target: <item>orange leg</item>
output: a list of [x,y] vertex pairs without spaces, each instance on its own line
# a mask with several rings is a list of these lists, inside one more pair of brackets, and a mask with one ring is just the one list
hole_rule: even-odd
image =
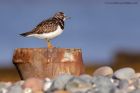
[[50,40],[47,40],[48,46],[48,48],[54,48],[53,45],[52,45]]

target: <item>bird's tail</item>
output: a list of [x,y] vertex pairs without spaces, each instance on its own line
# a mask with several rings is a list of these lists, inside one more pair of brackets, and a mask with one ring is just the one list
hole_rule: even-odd
[[27,32],[19,34],[24,37],[26,37],[31,34],[33,33],[31,32]]

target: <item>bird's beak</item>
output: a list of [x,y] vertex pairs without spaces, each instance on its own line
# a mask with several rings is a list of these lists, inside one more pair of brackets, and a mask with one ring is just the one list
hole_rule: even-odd
[[66,21],[67,19],[71,19],[71,17],[65,16]]

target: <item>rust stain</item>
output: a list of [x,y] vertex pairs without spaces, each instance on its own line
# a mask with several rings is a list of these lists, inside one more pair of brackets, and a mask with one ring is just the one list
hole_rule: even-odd
[[79,74],[84,73],[84,67],[82,58],[82,54],[81,49],[76,49],[58,48],[49,49],[45,48],[17,48],[19,49],[15,49],[15,51],[13,55],[13,63],[16,65],[19,72],[21,74],[21,78],[26,79],[30,77],[46,78],[45,77],[53,78],[61,74],[68,73],[66,74],[81,75]]

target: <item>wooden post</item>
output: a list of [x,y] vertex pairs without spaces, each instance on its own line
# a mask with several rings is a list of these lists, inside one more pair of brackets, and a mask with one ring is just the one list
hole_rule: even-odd
[[44,78],[46,77],[53,78],[57,76],[65,73],[75,75],[79,75],[83,73],[84,73],[84,67],[82,58],[82,54],[81,49],[74,49],[56,48],[49,49],[47,48],[19,48],[15,50],[13,57],[13,62],[17,68],[18,71],[21,78],[22,79],[26,79],[32,77]]

